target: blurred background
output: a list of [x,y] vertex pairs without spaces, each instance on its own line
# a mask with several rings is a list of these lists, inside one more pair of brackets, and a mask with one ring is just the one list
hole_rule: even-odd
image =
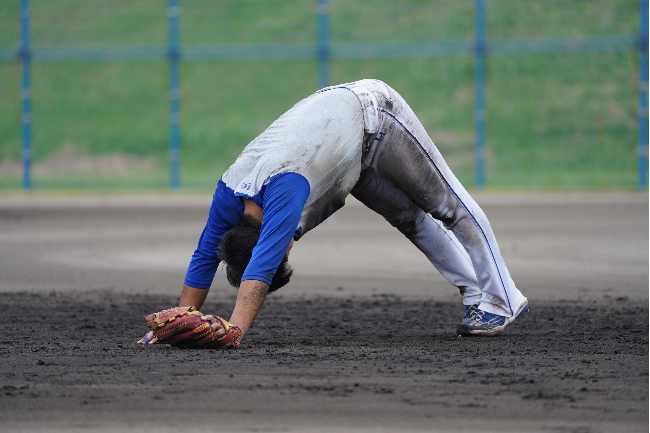
[[[105,191],[167,191],[171,187],[194,193],[213,190],[220,176],[246,145],[293,104],[323,86],[370,78],[382,79],[406,98],[453,170],[466,186],[502,190],[638,189],[647,186],[647,101],[645,108],[645,148],[639,146],[639,64],[647,61],[647,0],[441,0],[344,0],[93,0],[22,1],[29,14],[22,13],[20,0],[0,0],[0,191],[40,190]],[[640,44],[640,5],[645,4],[646,40]],[[476,157],[484,155],[484,175],[476,170]],[[24,158],[31,164],[27,186],[24,177]]]

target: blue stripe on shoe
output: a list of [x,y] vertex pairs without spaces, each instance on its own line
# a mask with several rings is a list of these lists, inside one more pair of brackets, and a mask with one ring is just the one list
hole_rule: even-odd
[[447,187],[461,204],[480,231],[487,245],[498,273],[499,277],[511,314],[514,315],[514,314],[502,276],[497,262],[490,244],[484,231],[474,216],[462,200],[449,184],[433,160],[415,136],[391,113],[382,109],[381,112],[385,113],[397,122],[416,143],[435,169]]

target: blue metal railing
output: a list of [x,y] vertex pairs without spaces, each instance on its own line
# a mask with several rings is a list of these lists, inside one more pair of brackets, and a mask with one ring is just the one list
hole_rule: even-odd
[[317,36],[318,40],[317,44],[318,72],[318,89],[329,86],[329,60],[330,56],[329,27],[329,0],[318,0],[318,6],[317,13],[318,17]]
[[22,65],[21,99],[22,103],[22,137],[23,189],[31,189],[31,91],[30,74],[32,62],[98,62],[121,61],[134,62],[167,61],[169,74],[169,165],[170,189],[180,188],[180,62],[203,61],[263,61],[286,60],[316,60],[318,65],[317,87],[322,88],[329,85],[329,64],[331,60],[396,59],[411,58],[460,57],[475,56],[475,182],[478,189],[485,186],[486,111],[485,100],[485,63],[488,56],[631,52],[637,50],[639,54],[638,155],[638,184],[641,189],[647,188],[648,148],[648,0],[640,0],[640,30],[638,35],[614,35],[579,37],[501,39],[486,39],[486,0],[475,0],[475,40],[414,41],[396,42],[330,42],[329,0],[317,0],[317,43],[222,45],[181,45],[179,39],[179,0],[168,0],[168,46],[47,46],[30,44],[29,0],[20,0],[20,46],[0,46],[0,62],[20,61]]
[[180,77],[179,20],[179,9],[178,0],[168,0],[168,44],[169,96],[169,167],[170,189],[177,190],[180,186]]
[[477,188],[482,189],[485,185],[485,145],[486,141],[485,122],[486,113],[485,106],[485,59],[487,50],[485,16],[485,0],[475,0],[475,117],[475,184]]
[[[485,39],[487,56],[508,56],[622,53],[639,50],[639,34],[627,35],[615,35],[571,37],[502,39]],[[347,42],[328,41],[327,60],[357,60],[467,57],[475,55],[476,40],[457,40],[423,41]],[[281,43],[275,44],[254,44],[202,45],[182,44],[177,47],[183,62],[214,61],[224,62],[239,61],[318,60],[319,43]],[[154,45],[104,46],[30,45],[32,60],[40,63],[73,62],[159,62],[168,60],[169,46]],[[21,46],[0,46],[0,62],[12,62],[21,59]]]
[[639,47],[639,89],[638,118],[638,185],[640,189],[645,189],[648,185],[647,173],[648,165],[648,79],[648,0],[640,0],[640,24]]
[[32,121],[31,108],[31,63],[30,46],[29,15],[29,0],[21,0],[20,5],[21,39],[20,58],[22,63],[21,94],[22,150],[23,176],[22,185],[23,189],[28,190],[31,188],[31,125]]

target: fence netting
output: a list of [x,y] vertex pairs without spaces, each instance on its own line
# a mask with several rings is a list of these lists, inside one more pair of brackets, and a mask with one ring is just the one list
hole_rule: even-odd
[[[486,0],[487,45],[496,42],[486,59],[487,186],[493,188],[635,188],[637,175],[638,53],[635,47],[620,48],[621,43],[635,38],[639,31],[639,0],[520,0]],[[119,190],[166,189],[168,181],[167,3],[160,0],[30,0],[33,186],[44,189],[90,189]],[[179,0],[181,60],[181,187],[190,190],[210,190],[244,146],[297,101],[317,90],[317,58],[309,54],[318,42],[317,0]],[[385,81],[406,98],[459,179],[470,188],[474,182],[474,74],[475,0],[422,1],[418,0],[390,1],[329,0],[329,85],[373,77]],[[20,44],[20,12],[17,0],[0,2],[0,45],[5,53],[0,66],[0,189],[21,188],[21,63],[16,53]],[[546,48],[561,39],[568,47],[565,52]],[[615,47],[611,49],[593,49],[594,44]]]

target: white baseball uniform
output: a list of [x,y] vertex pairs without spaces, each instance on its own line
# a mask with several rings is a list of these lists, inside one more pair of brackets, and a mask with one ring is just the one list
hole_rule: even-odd
[[283,173],[297,173],[309,182],[309,194],[303,207],[295,239],[319,224],[344,204],[345,196],[350,193],[371,209],[380,214],[419,248],[446,279],[459,288],[465,305],[480,304],[479,308],[490,313],[510,317],[514,316],[526,301],[511,279],[486,216],[452,173],[416,116],[401,96],[386,84],[377,80],[363,80],[323,89],[299,102],[246,147],[238,159],[222,177],[223,183],[237,195],[256,197],[273,176]]

